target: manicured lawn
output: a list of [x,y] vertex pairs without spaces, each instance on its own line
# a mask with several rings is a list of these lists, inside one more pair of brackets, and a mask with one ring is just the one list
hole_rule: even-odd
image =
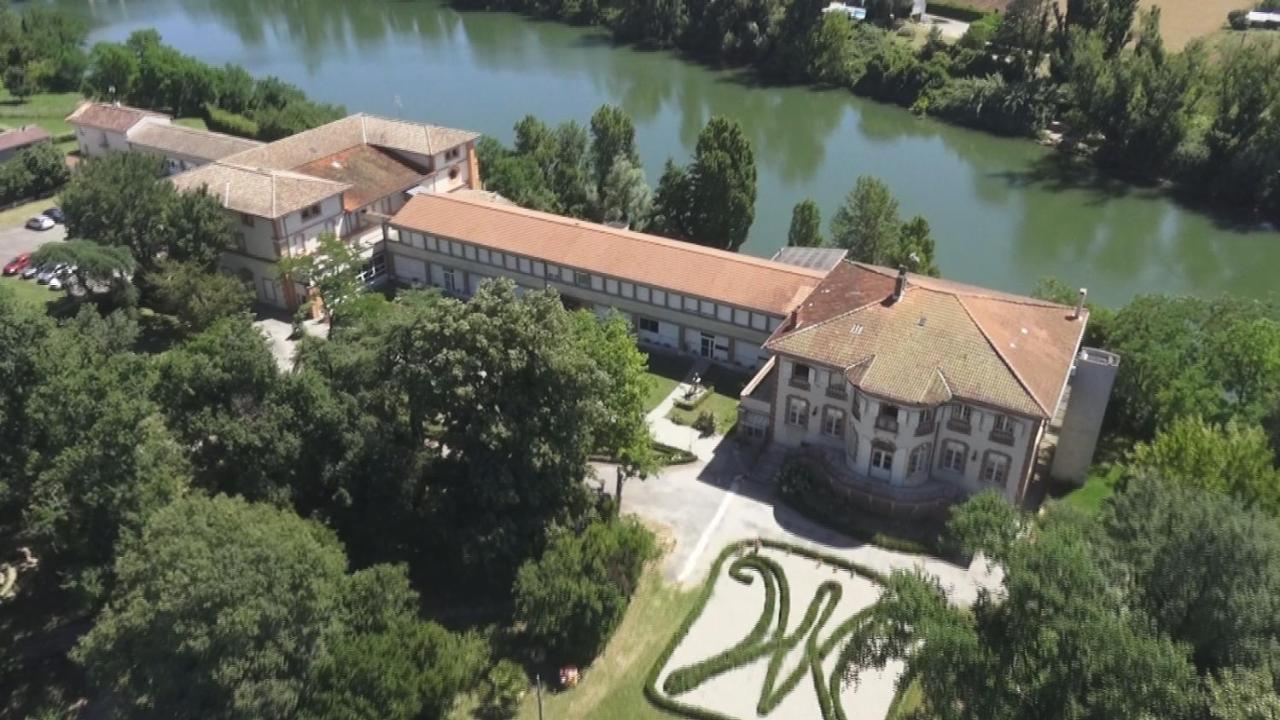
[[[33,216],[41,214],[47,208],[58,205],[59,201],[57,196],[53,196],[14,207],[0,212],[0,228],[9,228],[21,225]],[[7,263],[11,258],[5,257],[2,262]]]
[[715,415],[717,433],[725,434],[737,423],[740,391],[751,378],[749,375],[739,373],[716,366],[711,366],[703,379],[703,383],[711,387],[713,393],[693,410],[673,408],[667,417],[674,422],[691,426],[699,414],[705,411],[710,411]]
[[78,93],[45,93],[34,95],[21,102],[14,98],[6,91],[0,89],[0,124],[6,128],[14,128],[29,124],[37,124],[54,136],[72,132],[72,127],[64,120],[75,108],[83,97]]
[[692,364],[691,359],[660,353],[651,353],[649,357],[648,375],[650,383],[645,409],[648,413],[663,401],[686,376]]
[[1119,464],[1095,468],[1086,479],[1083,486],[1064,495],[1057,501],[1064,505],[1073,507],[1089,514],[1096,514],[1104,501],[1114,493],[1123,471],[1122,467]]
[[[32,280],[22,280],[15,276],[0,276],[0,287],[4,287],[14,292],[18,299],[42,310],[46,310],[48,302],[60,299],[65,295],[61,292],[52,291],[45,285],[41,285]],[[6,258],[2,261],[7,263],[10,258]]]
[[[643,694],[644,682],[651,667],[693,605],[697,590],[681,591],[675,587],[662,584],[658,564],[654,563],[646,573],[622,623],[602,655],[587,669],[579,686],[571,690],[554,693],[543,690],[544,718],[616,720],[666,719],[676,717],[652,706]],[[522,706],[520,716],[521,720],[536,720],[538,716],[536,696],[531,691]]]
[[174,124],[201,130],[207,130],[206,124],[203,118],[197,117],[185,117],[173,120]]

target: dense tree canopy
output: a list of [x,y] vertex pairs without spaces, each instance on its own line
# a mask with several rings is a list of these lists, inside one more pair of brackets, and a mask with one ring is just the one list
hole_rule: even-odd
[[331,532],[284,511],[231,498],[191,496],[153,514],[138,539],[121,554],[116,567],[118,583],[110,604],[74,652],[94,680],[113,693],[121,715],[132,717],[211,718],[264,717],[345,718],[415,718],[429,706],[437,709],[468,681],[484,656],[444,631],[416,619],[416,600],[402,569],[383,566],[348,574],[343,549]]
[[801,247],[817,247],[824,244],[821,229],[821,218],[820,209],[814,201],[807,199],[796,204],[793,210],[788,233],[787,245]]
[[901,267],[917,273],[937,276],[939,271],[934,261],[935,246],[929,225],[923,217],[916,216],[904,223],[900,220],[897,200],[883,181],[870,176],[861,176],[831,219],[831,244],[849,251],[849,259],[890,267]]

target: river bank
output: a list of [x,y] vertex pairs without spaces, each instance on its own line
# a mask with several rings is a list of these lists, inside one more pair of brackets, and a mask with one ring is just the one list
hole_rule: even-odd
[[58,6],[83,14],[93,25],[91,40],[123,40],[133,30],[154,26],[169,44],[210,63],[238,62],[255,75],[273,74],[304,89],[309,97],[363,111],[473,129],[511,143],[514,123],[526,112],[552,123],[587,120],[600,104],[617,103],[636,120],[638,147],[651,183],[655,183],[667,156],[686,163],[700,129],[712,115],[730,115],[742,123],[758,159],[757,218],[743,251],[768,257],[785,241],[792,205],[809,196],[821,206],[825,225],[859,174],[880,176],[901,201],[904,216],[923,214],[933,227],[944,276],[1010,291],[1029,291],[1041,276],[1055,274],[1073,286],[1089,286],[1091,297],[1107,305],[1125,304],[1134,294],[1157,292],[1263,296],[1274,285],[1269,268],[1280,264],[1280,235],[1186,209],[1160,190],[1119,183],[1024,139],[1000,138],[913,115],[905,110],[852,96],[847,91],[763,86],[741,72],[714,70],[669,54],[616,46],[606,33],[504,13],[458,12],[435,0],[406,3],[356,1],[298,5],[280,0],[143,0],[89,5],[73,0],[54,0]]

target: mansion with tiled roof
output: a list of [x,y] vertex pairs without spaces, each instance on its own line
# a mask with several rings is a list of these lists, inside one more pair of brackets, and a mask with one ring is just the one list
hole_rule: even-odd
[[455,297],[470,297],[487,278],[508,277],[522,291],[554,288],[569,307],[626,315],[640,345],[649,349],[686,354],[755,374],[742,392],[737,433],[812,456],[828,468],[844,493],[878,510],[935,510],[970,492],[997,487],[1010,501],[1022,500],[1046,447],[1056,444],[1052,475],[1079,481],[1090,464],[1118,360],[1108,353],[1079,347],[1089,316],[1081,303],[1073,307],[844,260],[843,250],[786,247],[769,260],[522,208],[482,190],[474,147],[477,133],[364,115],[353,116],[268,144],[172,126],[167,117],[121,106],[87,103],[70,116],[85,155],[117,150],[148,152],[165,157],[177,188],[208,190],[233,215],[237,245],[223,254],[222,268],[254,288],[261,303],[293,309],[306,300],[307,288],[280,279],[277,260],[315,251],[317,235],[329,231],[359,246],[366,260],[366,280],[436,288]]

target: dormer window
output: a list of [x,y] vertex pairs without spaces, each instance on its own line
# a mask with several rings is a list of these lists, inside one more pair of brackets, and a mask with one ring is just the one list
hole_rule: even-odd
[[790,379],[790,385],[797,387],[807,389],[810,383],[810,377],[812,373],[811,368],[807,365],[799,363],[793,363]]

